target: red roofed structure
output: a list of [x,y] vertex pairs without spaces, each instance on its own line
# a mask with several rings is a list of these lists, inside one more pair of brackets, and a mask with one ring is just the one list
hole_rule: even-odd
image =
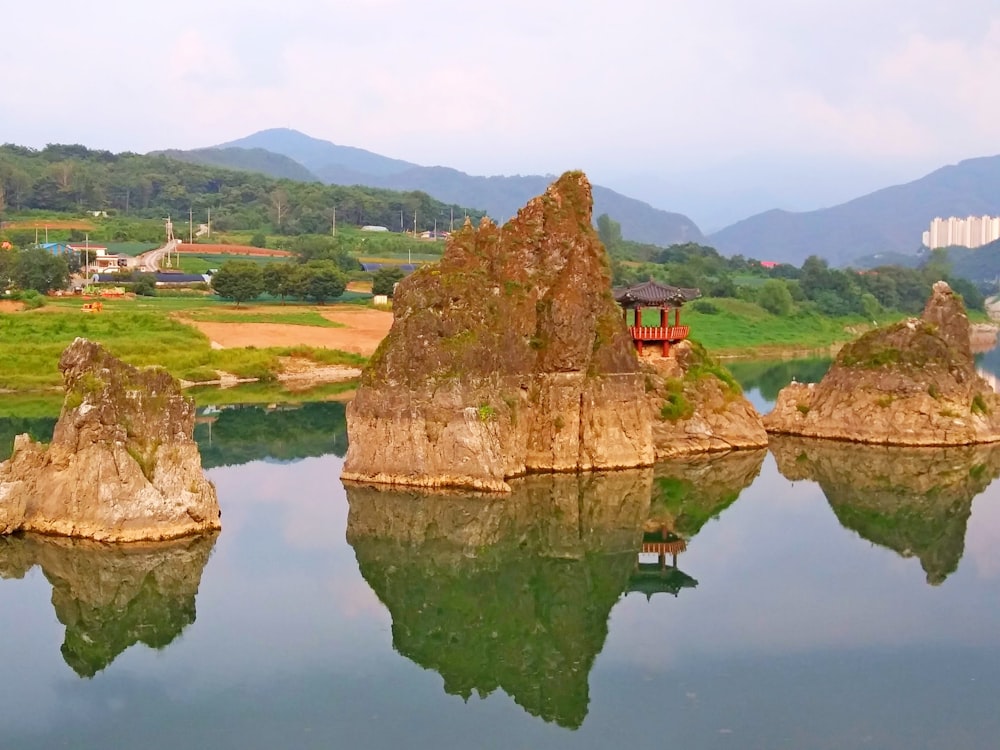
[[[680,325],[680,308],[685,302],[701,297],[700,290],[692,288],[682,288],[665,285],[650,279],[649,281],[623,288],[613,289],[614,298],[623,308],[626,323],[639,354],[643,353],[644,344],[661,344],[663,357],[669,356],[671,345],[687,338],[690,327]],[[659,326],[642,326],[642,312],[644,307],[660,308]],[[674,312],[674,320],[671,326],[669,319],[669,312],[672,308]],[[629,310],[633,311],[631,326],[629,319]]]

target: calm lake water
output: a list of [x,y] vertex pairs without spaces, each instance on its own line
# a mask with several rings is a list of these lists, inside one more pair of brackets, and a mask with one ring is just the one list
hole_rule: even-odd
[[[249,407],[204,413],[196,431],[209,476],[217,484],[225,529],[217,538],[121,548],[33,537],[0,538],[0,749],[13,748],[762,748],[989,748],[1000,732],[1000,446],[943,450],[905,450],[782,439],[764,451],[659,464],[654,470],[575,476],[545,476],[519,481],[512,497],[502,499],[449,495],[433,498],[344,486],[338,479],[346,446],[343,405],[330,403],[280,410]],[[781,374],[763,366],[740,375],[753,399],[766,405]],[[0,436],[46,424],[0,421]]]

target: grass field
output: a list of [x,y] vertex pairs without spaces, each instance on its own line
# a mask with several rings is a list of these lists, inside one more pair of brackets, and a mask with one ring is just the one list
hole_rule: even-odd
[[[695,311],[690,305],[682,308],[680,324],[690,326],[690,337],[702,343],[712,355],[743,354],[765,354],[783,350],[820,350],[852,340],[863,330],[871,326],[871,321],[859,317],[831,318],[811,313],[805,313],[784,317],[774,316],[753,303],[727,298],[713,298],[709,300],[719,311],[716,315]],[[659,310],[644,310],[643,325],[659,325]],[[880,322],[896,321],[898,315]]]
[[186,273],[204,274],[211,269],[219,269],[224,263],[236,260],[247,261],[259,264],[284,263],[292,259],[290,256],[254,256],[214,254],[203,254],[182,253],[179,257],[180,270]]
[[176,304],[191,300],[155,299],[156,309],[128,308],[129,302],[109,301],[100,315],[82,314],[76,306],[55,305],[35,311],[0,315],[0,389],[37,390],[57,387],[62,383],[57,364],[62,351],[78,336],[98,341],[123,360],[137,366],[160,365],[177,377],[197,381],[206,380],[210,371],[223,371],[240,377],[273,380],[281,368],[279,357],[296,356],[327,364],[361,365],[367,360],[359,355],[319,348],[296,347],[211,349],[209,340],[195,328],[177,321],[167,313],[181,309],[198,310],[197,306]]

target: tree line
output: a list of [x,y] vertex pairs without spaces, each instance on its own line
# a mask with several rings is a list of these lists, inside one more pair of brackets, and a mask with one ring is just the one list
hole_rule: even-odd
[[[622,287],[652,278],[674,286],[697,288],[707,297],[736,298],[756,303],[775,315],[789,315],[799,310],[811,310],[827,316],[860,315],[870,319],[885,311],[918,314],[923,308],[936,281],[945,280],[962,296],[968,310],[984,310],[985,296],[973,282],[954,273],[946,250],[934,250],[915,268],[888,265],[864,270],[831,268],[827,261],[817,256],[808,257],[800,268],[788,264],[764,265],[758,260],[738,255],[726,258],[711,247],[690,243],[665,248],[622,240],[618,224],[605,214],[597,218],[598,234],[611,256],[613,283]],[[710,312],[711,303],[703,300],[693,304]]]
[[335,223],[413,228],[414,215],[418,231],[429,230],[446,215],[469,216],[477,222],[484,212],[441,202],[420,191],[402,192],[358,186],[340,186],[276,179],[257,173],[232,170],[177,161],[162,155],[118,154],[77,145],[49,145],[40,150],[9,144],[0,146],[0,218],[11,212],[68,212],[101,211],[138,218],[186,217],[191,210],[201,222],[211,209],[213,228],[222,231],[237,229],[292,235],[330,233]]

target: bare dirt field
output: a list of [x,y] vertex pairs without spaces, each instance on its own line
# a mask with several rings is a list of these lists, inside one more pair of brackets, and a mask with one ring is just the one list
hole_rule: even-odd
[[252,246],[228,244],[182,243],[178,248],[180,253],[215,255],[224,255],[228,254],[250,256],[277,257],[286,257],[292,255],[289,251],[256,247]]
[[0,300],[0,313],[20,312],[24,307],[23,303],[19,301],[9,300]]
[[[393,320],[392,313],[368,308],[350,307],[330,308],[320,306],[311,308],[330,320],[342,324],[343,328],[328,328],[272,323],[227,323],[187,321],[202,332],[219,348],[255,346],[259,347],[304,345],[329,348],[370,356],[388,332]],[[246,313],[254,312],[253,308],[245,308]]]
[[95,231],[96,226],[92,221],[79,219],[29,219],[25,220],[4,221],[1,228],[13,230],[34,229],[41,229],[48,228],[54,230],[58,229],[65,230]]

